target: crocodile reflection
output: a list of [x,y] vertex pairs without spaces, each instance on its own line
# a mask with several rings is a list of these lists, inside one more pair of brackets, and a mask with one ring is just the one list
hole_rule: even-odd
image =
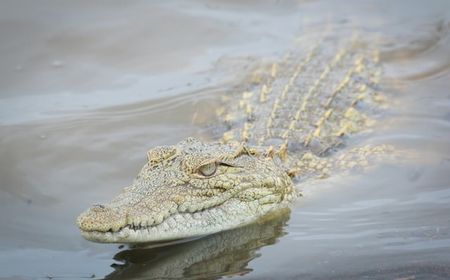
[[275,244],[279,238],[285,234],[283,228],[290,217],[290,211],[285,208],[261,221],[244,227],[207,236],[203,238],[188,242],[161,247],[145,248],[141,246],[124,250],[115,255],[114,259],[123,264],[113,264],[115,271],[105,277],[105,279],[183,279],[189,278],[216,279],[223,276],[244,275],[252,271],[248,266],[249,262],[260,256],[257,251],[264,246]]

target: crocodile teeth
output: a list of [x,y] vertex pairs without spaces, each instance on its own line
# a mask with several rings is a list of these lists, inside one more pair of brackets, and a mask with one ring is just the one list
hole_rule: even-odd
[[147,221],[147,226],[153,226],[151,225],[155,224],[155,222],[153,218],[149,218]]

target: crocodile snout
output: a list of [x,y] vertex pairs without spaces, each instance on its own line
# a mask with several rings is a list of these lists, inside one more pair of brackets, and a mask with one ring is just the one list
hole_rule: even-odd
[[126,225],[126,213],[122,213],[110,207],[102,205],[95,205],[88,209],[80,215],[77,219],[77,224],[80,229],[84,231],[97,231],[104,232],[113,231],[117,231]]

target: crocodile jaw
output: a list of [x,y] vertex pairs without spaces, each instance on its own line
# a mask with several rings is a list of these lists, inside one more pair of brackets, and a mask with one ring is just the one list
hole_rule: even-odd
[[94,242],[107,243],[133,243],[156,242],[188,238],[206,235],[247,225],[276,210],[284,208],[293,200],[293,195],[285,198],[281,203],[260,205],[258,201],[247,202],[243,203],[237,199],[231,199],[227,201],[220,206],[193,213],[178,213],[171,216],[166,219],[159,225],[138,228],[130,226],[126,226],[117,231],[110,231],[106,232],[96,231],[87,231],[81,230],[82,236],[86,239]]

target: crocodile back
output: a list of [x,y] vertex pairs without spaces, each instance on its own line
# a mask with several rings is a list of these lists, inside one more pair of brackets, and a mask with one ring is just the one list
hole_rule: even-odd
[[232,140],[246,142],[250,145],[266,147],[275,151],[283,158],[290,157],[298,158],[308,152],[318,156],[326,156],[345,143],[348,136],[368,129],[374,122],[372,118],[382,99],[378,85],[381,73],[379,61],[379,52],[375,45],[375,40],[363,41],[355,31],[347,36],[335,36],[325,33],[311,38],[300,37],[295,44],[295,48],[285,54],[278,60],[259,67],[255,71],[243,84],[235,97],[230,97],[222,116],[228,128],[222,138],[223,143]]

